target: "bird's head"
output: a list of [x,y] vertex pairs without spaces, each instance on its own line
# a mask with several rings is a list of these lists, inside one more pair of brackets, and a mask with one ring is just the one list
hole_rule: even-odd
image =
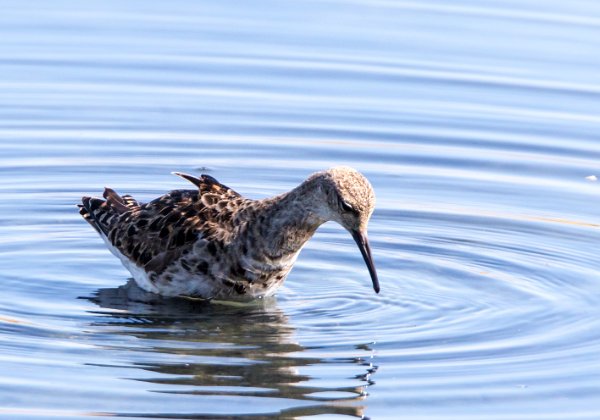
[[312,178],[317,182],[326,199],[326,204],[322,210],[324,219],[335,221],[349,231],[357,244],[366,263],[372,280],[375,292],[379,293],[380,289],[378,279],[367,236],[367,226],[374,209],[375,201],[375,195],[372,187],[368,180],[360,173],[351,167],[335,167],[328,170],[314,174]]

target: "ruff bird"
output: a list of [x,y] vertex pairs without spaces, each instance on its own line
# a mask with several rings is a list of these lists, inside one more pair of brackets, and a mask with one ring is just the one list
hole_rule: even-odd
[[367,224],[374,209],[375,195],[370,183],[362,174],[349,167],[337,167],[315,173],[291,191],[274,197],[260,200],[247,199],[209,175],[193,176],[181,173],[174,173],[195,185],[196,189],[172,191],[143,205],[128,194],[121,196],[108,187],[103,194],[104,199],[85,196],[79,206],[82,217],[100,234],[109,249],[131,273],[136,283],[144,290],[169,297],[180,296],[222,300],[266,297],[273,294],[286,278],[303,246],[313,235],[319,226],[328,221],[335,221],[351,233],[367,265],[375,292],[379,292],[380,288],[367,236]]

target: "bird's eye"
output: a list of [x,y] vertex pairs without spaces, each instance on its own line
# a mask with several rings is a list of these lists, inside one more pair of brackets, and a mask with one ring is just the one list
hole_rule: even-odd
[[348,212],[355,212],[355,209],[347,202],[343,200],[340,200],[340,206],[343,211]]

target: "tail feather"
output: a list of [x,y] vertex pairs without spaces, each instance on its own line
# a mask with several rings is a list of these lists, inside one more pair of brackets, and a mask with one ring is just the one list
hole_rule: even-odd
[[78,205],[79,212],[86,221],[100,233],[108,236],[113,220],[117,217],[126,212],[130,211],[140,206],[135,199],[129,196],[122,197],[113,190],[109,188],[105,188],[103,196],[106,200],[100,198],[85,196],[82,199],[82,204]]
[[104,199],[105,198],[108,205],[119,213],[123,213],[130,210],[125,203],[122,197],[111,188],[105,187],[103,195]]
[[108,227],[105,223],[106,221],[106,216],[110,215],[109,210],[109,206],[106,201],[95,197],[84,196],[82,199],[82,204],[80,208],[80,212],[86,221],[92,225],[99,233],[108,234]]
[[[97,231],[101,234],[101,232],[95,221],[91,215],[89,211],[84,204],[78,204],[77,207],[79,208],[79,212],[80,214],[84,219],[86,221]],[[90,197],[83,197],[82,201],[83,200]]]

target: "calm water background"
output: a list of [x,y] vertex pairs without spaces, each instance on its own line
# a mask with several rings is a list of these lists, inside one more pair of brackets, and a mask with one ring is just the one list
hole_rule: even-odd
[[[585,178],[600,173],[600,3],[592,1],[327,1],[278,2],[253,0],[241,2],[3,1],[0,16],[0,416],[4,418],[82,418],[94,415],[171,418],[367,417],[375,418],[600,419],[600,183]],[[349,235],[336,225],[326,224],[306,247],[277,298],[247,307],[162,303],[127,296],[128,275],[90,227],[80,219],[74,206],[83,194],[99,194],[105,184],[145,200],[187,184],[169,172],[209,173],[247,196],[261,198],[291,189],[310,173],[337,164],[350,164],[366,174],[376,189],[378,204],[369,229],[383,292],[375,296],[360,255]]]

